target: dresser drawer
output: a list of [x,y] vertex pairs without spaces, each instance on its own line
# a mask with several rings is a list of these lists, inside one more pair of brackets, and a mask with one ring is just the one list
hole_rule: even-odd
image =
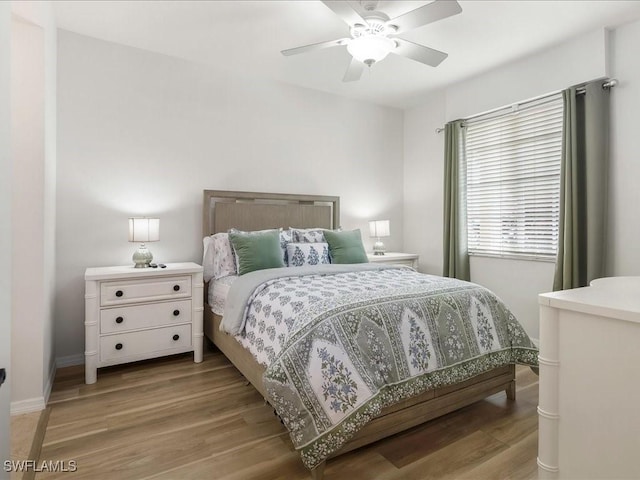
[[102,282],[100,288],[101,305],[105,306],[153,301],[191,296],[191,276],[175,276],[171,277],[158,277],[138,280]]
[[191,324],[171,326],[148,330],[109,335],[100,337],[100,361],[107,362],[128,357],[142,356],[143,355],[150,357],[153,352],[165,354],[166,351],[182,349],[187,349],[192,346],[191,331]]
[[100,333],[104,334],[129,331],[139,329],[191,322],[192,315],[191,304],[191,299],[186,300],[173,301],[142,305],[118,307],[100,310]]

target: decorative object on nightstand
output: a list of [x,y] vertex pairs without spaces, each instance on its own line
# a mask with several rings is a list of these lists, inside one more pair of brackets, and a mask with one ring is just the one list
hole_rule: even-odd
[[137,269],[131,266],[88,268],[85,273],[85,380],[88,385],[96,382],[98,368],[190,351],[194,351],[194,362],[199,363],[203,358],[203,267],[194,263],[172,263],[161,269]]
[[409,266],[417,270],[418,266],[419,255],[415,254],[408,253],[394,252],[386,252],[384,256],[380,255],[372,254],[367,254],[369,262],[374,263],[380,263],[396,265],[404,265]]
[[135,264],[135,268],[147,268],[153,259],[153,255],[146,246],[144,242],[153,242],[159,240],[159,218],[145,218],[129,218],[129,233],[128,242],[141,242],[141,244],[134,254],[132,258]]
[[370,237],[377,239],[374,245],[373,250],[374,255],[385,255],[385,248],[384,244],[379,238],[390,236],[390,231],[389,220],[377,220],[369,222],[370,232]]

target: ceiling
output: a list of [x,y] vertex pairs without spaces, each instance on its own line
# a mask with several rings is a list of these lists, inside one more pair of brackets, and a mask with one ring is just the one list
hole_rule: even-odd
[[[429,91],[467,78],[512,60],[544,49],[580,34],[603,27],[612,27],[640,18],[640,1],[566,1],[458,1],[464,11],[460,14],[414,30],[400,37],[449,53],[449,57],[436,69],[392,54],[364,73],[360,82],[343,83],[342,78],[351,58],[344,46],[288,57],[281,56],[280,50],[348,36],[348,26],[321,2],[308,0],[280,1],[95,1],[59,0],[53,3],[59,28],[109,41],[198,62],[203,62],[241,75],[260,76],[296,85],[399,108],[410,106],[413,100]],[[393,17],[428,3],[427,1],[381,0],[377,8]]]

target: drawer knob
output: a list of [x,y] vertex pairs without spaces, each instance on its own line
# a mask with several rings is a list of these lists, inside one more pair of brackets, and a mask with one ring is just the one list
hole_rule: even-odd
[[173,335],[173,340],[176,341],[180,339],[178,338],[180,338],[178,334],[174,334],[176,335]]
[[122,316],[120,316],[116,318],[116,323],[120,324],[123,323],[123,319],[124,320]]
[[173,315],[176,316],[178,316],[180,313],[181,312],[177,309],[173,311]]
[[177,292],[178,291],[180,290],[180,286],[178,285],[174,285],[173,290]]
[[118,297],[122,297],[123,295],[123,291],[121,290],[117,290],[115,294],[117,298]]
[[116,350],[121,350],[123,348],[123,344],[121,343],[117,343],[115,346]]

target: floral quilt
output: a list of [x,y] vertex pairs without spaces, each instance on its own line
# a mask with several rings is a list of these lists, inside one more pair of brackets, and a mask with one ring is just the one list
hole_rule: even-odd
[[246,332],[267,331],[274,341],[268,346],[268,367],[263,378],[269,399],[289,431],[294,444],[308,468],[313,468],[337,451],[363,426],[385,407],[433,388],[457,383],[497,367],[513,363],[537,365],[537,351],[515,317],[495,295],[481,286],[453,279],[421,274],[406,268],[358,271],[333,275],[313,275],[269,281],[254,292],[245,312],[244,340],[248,341]]
[[[250,351],[258,362],[266,366],[272,363],[285,345],[292,331],[297,330],[299,322],[304,322],[307,317],[299,315],[307,306],[322,300],[346,295],[361,297],[369,292],[382,292],[388,289],[389,285],[418,286],[426,280],[419,274],[408,274],[411,270],[406,269],[360,270],[351,272],[328,274],[335,265],[329,265],[326,269],[314,268],[311,275],[277,277],[264,282],[252,291],[245,314],[244,328],[236,338],[246,349]],[[287,270],[292,274],[291,267],[278,270]]]

